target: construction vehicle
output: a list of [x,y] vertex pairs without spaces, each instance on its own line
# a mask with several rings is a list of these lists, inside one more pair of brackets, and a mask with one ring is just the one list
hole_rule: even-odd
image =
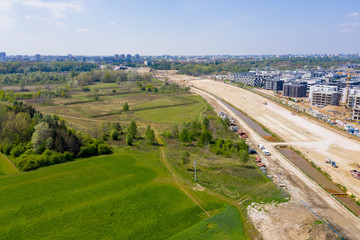
[[250,147],[248,149],[248,153],[251,154],[256,154],[257,153],[255,149]]
[[331,162],[331,160],[327,158],[325,158],[325,163],[326,163],[330,164]]
[[360,180],[360,171],[356,170],[351,170],[351,173],[353,177],[359,180]]
[[245,133],[247,132],[244,132],[240,130],[237,132],[239,136],[243,139],[248,138],[247,134]]
[[331,166],[335,168],[339,168],[338,167],[335,162],[336,161],[331,161]]

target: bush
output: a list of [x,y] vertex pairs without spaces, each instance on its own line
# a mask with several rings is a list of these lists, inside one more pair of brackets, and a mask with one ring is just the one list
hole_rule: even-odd
[[10,152],[11,156],[12,156],[16,158],[18,157],[26,151],[26,149],[24,145],[22,144],[18,144],[20,145],[16,145],[15,148],[14,146]]
[[81,147],[80,151],[78,155],[80,157],[88,157],[92,156],[97,155],[98,151],[97,153],[97,146],[94,144],[89,144],[89,145]]
[[3,149],[3,153],[7,155],[9,155],[13,147],[13,145],[9,144],[7,145],[5,145]]
[[119,136],[118,130],[116,129],[112,129],[114,130],[111,130],[110,134],[110,138],[113,140],[118,140]]
[[107,145],[105,144],[99,144],[98,147],[98,152],[100,155],[107,154],[111,154],[112,152],[111,148]]
[[125,140],[127,145],[131,146],[133,143],[133,141],[134,137],[130,134],[128,133],[126,136],[126,140]]

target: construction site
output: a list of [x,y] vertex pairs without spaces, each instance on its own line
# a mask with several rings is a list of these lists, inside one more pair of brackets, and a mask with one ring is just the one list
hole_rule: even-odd
[[[359,207],[354,200],[359,200],[360,194],[360,184],[358,172],[360,161],[360,142],[358,138],[341,130],[337,129],[306,114],[296,113],[292,110],[255,93],[224,82],[182,75],[178,75],[174,72],[163,71],[155,73],[161,79],[191,86],[193,92],[202,96],[216,111],[225,113],[233,118],[241,127],[242,135],[246,134],[247,143],[259,153],[257,164],[263,171],[266,167],[266,173],[279,187],[286,188],[291,196],[291,201],[277,206],[269,204],[261,207],[265,211],[258,211],[259,206],[248,207],[248,215],[265,239],[307,239],[309,229],[305,227],[319,216],[329,222],[331,226],[341,231],[341,237],[355,239],[360,231]],[[317,168],[321,168],[321,172]]]

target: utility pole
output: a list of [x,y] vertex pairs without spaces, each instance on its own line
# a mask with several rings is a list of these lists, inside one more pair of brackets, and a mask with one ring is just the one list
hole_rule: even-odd
[[195,169],[194,173],[195,179],[195,183],[197,181],[196,172],[196,160],[194,160],[194,171]]

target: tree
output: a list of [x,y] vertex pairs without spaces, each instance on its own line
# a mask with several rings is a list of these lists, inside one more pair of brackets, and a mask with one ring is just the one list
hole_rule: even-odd
[[32,136],[31,142],[35,153],[41,153],[45,148],[46,147],[45,144],[47,145],[46,143],[48,138],[50,138],[51,132],[49,125],[47,122],[41,122],[35,126],[35,130]]
[[136,121],[131,121],[131,122],[127,130],[128,135],[129,134],[134,138],[136,137],[137,131],[137,126],[135,122]]
[[180,132],[179,136],[179,140],[182,142],[187,143],[191,141],[188,131],[186,128],[183,128]]
[[150,125],[148,125],[146,131],[145,137],[147,141],[151,144],[155,142],[155,135],[154,130],[151,129]]
[[26,84],[24,79],[21,79],[19,82],[19,86],[21,90],[22,91],[26,90],[25,89]]
[[239,153],[240,162],[243,164],[247,163],[249,158],[249,155],[247,150],[240,150]]
[[118,130],[116,131],[121,131],[122,130],[121,126],[119,122],[115,122],[112,124],[112,128]]
[[125,140],[127,145],[131,146],[133,143],[133,141],[134,137],[130,134],[129,133],[126,135],[126,139]]
[[31,137],[33,129],[33,127],[31,119],[29,114],[28,113],[20,112],[16,114],[13,112],[9,112],[6,116],[6,120],[2,122],[1,127],[1,135],[5,142],[11,144],[15,144],[23,142],[27,142]]
[[181,160],[182,160],[184,165],[190,163],[190,153],[188,151],[184,151],[181,156]]
[[108,83],[112,82],[111,76],[109,72],[106,72],[104,76],[103,81],[104,83]]
[[205,128],[204,128],[201,133],[200,138],[199,136],[199,141],[197,142],[198,146],[202,147],[208,145],[212,140],[212,133],[208,130]]
[[123,106],[123,111],[126,111],[124,112],[129,111],[129,106],[127,102],[125,102],[125,104]]
[[119,134],[117,129],[112,129],[114,130],[111,130],[110,134],[110,138],[113,140],[118,140]]
[[172,132],[173,137],[177,139],[179,136],[179,126],[176,124],[174,124],[171,129],[171,134]]
[[209,119],[206,117],[205,117],[202,122],[203,128],[204,126],[207,130],[209,127]]

